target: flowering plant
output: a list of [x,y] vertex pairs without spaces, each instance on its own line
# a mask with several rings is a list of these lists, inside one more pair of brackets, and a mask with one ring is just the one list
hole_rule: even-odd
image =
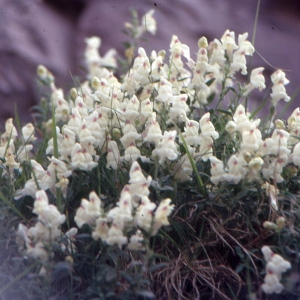
[[[192,59],[189,48],[174,35],[170,44],[169,59],[164,51],[147,53],[139,46],[135,59],[126,49],[127,59],[133,59],[132,65],[120,79],[114,75],[113,69],[117,68],[116,51],[112,49],[102,58],[99,52],[101,38],[93,37],[86,39],[85,59],[88,70],[87,79],[71,89],[68,96],[56,86],[54,76],[43,65],[37,66],[38,79],[50,93],[48,100],[42,101],[35,125],[29,123],[17,131],[12,119],[7,119],[0,146],[1,178],[7,186],[0,194],[5,205],[21,218],[16,231],[18,250],[26,257],[37,262],[33,266],[46,281],[56,274],[71,289],[72,299],[77,299],[78,295],[72,287],[78,283],[78,292],[87,297],[135,297],[154,298],[155,287],[162,279],[167,289],[155,292],[157,297],[196,297],[208,290],[228,300],[232,290],[236,295],[245,291],[244,276],[260,278],[257,268],[263,260],[253,251],[260,248],[273,237],[281,241],[286,226],[272,223],[276,216],[298,226],[299,219],[291,209],[297,198],[300,161],[300,109],[296,108],[286,122],[276,118],[276,108],[279,100],[291,101],[284,88],[288,82],[282,69],[272,73],[271,115],[263,122],[247,111],[247,104],[254,89],[261,91],[266,88],[262,67],[252,69],[248,81],[240,82],[235,77],[249,74],[246,57],[254,54],[255,50],[246,33],[240,34],[236,43],[234,31],[226,30],[220,40],[216,39],[209,43],[205,37],[199,38],[196,59]],[[279,255],[272,257],[270,248],[264,246],[262,251],[267,262],[267,274],[261,289],[266,293],[282,293],[281,274],[292,267]],[[153,10],[142,18],[141,23],[126,23],[126,29],[131,32],[135,42],[147,30],[154,35],[156,28]],[[56,291],[66,297],[67,293],[55,277]],[[294,242],[290,239],[284,251],[294,251]],[[194,283],[191,293],[184,278]],[[260,284],[252,286],[253,293],[259,292]],[[224,251],[226,263],[220,258],[219,251]],[[89,266],[93,271],[92,279],[86,270]],[[225,277],[229,278],[229,290],[224,283]],[[278,263],[283,267],[275,270],[273,265]],[[229,260],[233,254],[235,263]],[[294,192],[290,187],[295,182]]]

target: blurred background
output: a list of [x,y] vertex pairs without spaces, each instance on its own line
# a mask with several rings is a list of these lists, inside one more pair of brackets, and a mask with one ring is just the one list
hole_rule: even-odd
[[[36,81],[36,65],[43,64],[56,76],[56,84],[67,92],[72,85],[71,73],[84,79],[84,69],[83,54],[85,46],[84,38],[94,35],[101,37],[102,41],[100,52],[102,56],[110,48],[116,48],[120,55],[123,56],[124,48],[122,44],[128,38],[121,31],[124,27],[124,22],[131,20],[130,8],[136,9],[140,17],[149,10],[155,8],[154,16],[157,21],[158,28],[156,36],[148,35],[149,42],[141,45],[148,50],[168,50],[172,34],[176,34],[180,40],[191,48],[191,53],[196,53],[198,39],[204,35],[210,41],[216,38],[220,39],[226,29],[236,31],[236,39],[240,33],[248,32],[250,42],[252,38],[257,1],[253,0],[95,0],[0,0],[0,114],[1,128],[6,118],[14,116],[14,106],[16,105],[22,122],[31,121],[29,108],[38,103],[40,98]],[[300,85],[300,0],[261,0],[260,14],[258,20],[255,48],[258,52],[267,62],[255,53],[252,62],[253,67],[265,66],[264,76],[268,77],[276,68],[284,69],[287,77],[291,82],[286,88],[291,97]],[[297,96],[289,109],[289,115],[295,107],[300,106],[300,96]]]

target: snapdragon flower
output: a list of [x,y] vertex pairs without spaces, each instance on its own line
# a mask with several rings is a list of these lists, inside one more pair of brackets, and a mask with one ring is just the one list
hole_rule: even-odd
[[128,102],[124,111],[124,115],[126,119],[130,121],[131,125],[132,123],[133,125],[138,118],[140,114],[139,111],[140,103],[138,99],[135,95],[133,95]]
[[72,173],[68,168],[65,162],[52,156],[53,157],[47,159],[50,161],[49,167],[48,165],[47,169],[51,174],[55,174],[60,180],[63,177],[68,178]]
[[86,148],[82,147],[79,143],[76,143],[73,148],[72,152],[71,153],[71,164],[72,169],[76,169],[78,168],[82,170],[89,171],[91,170],[98,165],[98,163],[94,161],[92,155],[88,152]]
[[1,145],[5,144],[10,138],[13,142],[15,140],[18,134],[16,129],[14,125],[13,124],[13,120],[14,119],[10,118],[6,120],[5,125],[5,131],[1,136]]
[[162,200],[159,205],[155,211],[154,216],[154,221],[153,230],[151,234],[154,235],[156,234],[161,227],[165,225],[169,225],[168,217],[171,213],[173,210],[175,205],[173,204],[169,204],[171,203],[171,199],[167,198],[167,199]]
[[55,116],[56,122],[57,122],[61,121],[66,122],[69,120],[70,116],[70,108],[66,100],[62,99],[59,99],[57,103],[57,105],[55,109]]
[[148,197],[149,193],[150,195],[149,187],[152,181],[152,180],[151,176],[145,177],[142,172],[141,168],[138,163],[137,161],[134,161],[131,166],[129,174],[130,175],[129,186],[130,192],[132,196],[133,205],[136,207],[138,205],[138,201],[145,196]]
[[167,124],[172,123],[170,122],[181,123],[185,122],[188,120],[186,114],[190,111],[186,102],[188,98],[188,95],[186,94],[180,94],[182,95],[174,96],[172,103],[171,101],[171,105],[173,105],[170,107],[169,114],[170,117],[168,121],[167,119]]
[[162,138],[162,132],[159,123],[154,120],[152,121],[151,121],[145,129],[145,131],[143,134],[143,138],[144,142],[147,142],[154,143],[156,147],[157,146]]
[[[202,138],[200,137],[199,132],[200,123],[194,120],[187,120],[186,125],[187,126],[183,129],[185,130],[182,134],[183,137],[185,141],[188,146],[198,146],[200,143]],[[180,143],[182,142],[180,139]]]
[[262,73],[265,68],[262,67],[254,69],[251,71],[250,82],[246,87],[246,91],[245,94],[249,94],[253,89],[257,89],[260,91],[261,91],[265,88],[266,88],[265,82],[265,78]]
[[279,100],[284,99],[285,102],[289,102],[290,101],[290,97],[286,94],[286,90],[284,86],[285,85],[289,83],[289,79],[288,81],[285,77],[285,73],[281,70],[276,70],[271,76],[271,80],[273,84],[272,88],[272,92],[270,95],[272,99],[272,102],[273,106],[277,106],[277,102],[278,104]]
[[252,154],[259,149],[263,142],[262,141],[262,135],[260,131],[255,123],[251,123],[253,124],[250,124],[249,128],[244,130],[242,133],[242,140],[241,145],[240,147],[241,151],[248,151]]
[[246,75],[247,73],[246,60],[245,55],[252,55],[254,52],[254,48],[251,43],[247,41],[248,33],[243,33],[245,34],[240,34],[238,38],[238,49],[233,53],[233,57],[232,62],[230,66],[230,72],[233,76],[235,72],[241,70],[241,74]]
[[216,63],[221,68],[223,69],[225,65],[226,60],[225,55],[225,50],[223,45],[218,39],[214,39],[214,41],[210,42],[208,47],[208,51],[210,56],[210,64],[213,65]]
[[68,160],[68,156],[70,156],[73,149],[75,145],[76,141],[76,136],[74,132],[70,130],[69,130],[68,126],[67,126],[63,128],[63,139],[61,143],[61,146],[59,150],[60,155],[62,160]]
[[106,167],[109,168],[111,167],[112,169],[117,170],[118,166],[120,162],[120,152],[118,146],[116,142],[111,140],[111,141],[108,142],[107,151],[107,158],[106,156],[107,162]]
[[145,250],[145,248],[143,244],[144,238],[142,232],[140,230],[136,230],[138,231],[133,235],[130,237],[130,241],[127,248],[130,250],[134,251],[141,250]]
[[15,155],[9,151],[8,150],[5,157],[5,161],[4,166],[6,166],[9,170],[9,172],[12,176],[13,174],[14,169],[18,169],[20,167],[20,163],[16,162],[15,159]]
[[89,226],[95,225],[96,219],[102,215],[101,206],[101,201],[100,199],[95,192],[91,192],[89,195],[89,200],[85,199],[83,199],[82,198],[80,207],[77,209],[74,220],[79,228],[80,228],[85,224],[91,225]]
[[223,176],[226,181],[232,181],[236,184],[245,178],[245,177],[247,173],[247,168],[246,170],[247,163],[242,154],[235,155],[235,154],[231,156],[227,163],[228,165],[228,173],[227,173]]
[[174,97],[172,91],[172,84],[165,78],[161,77],[160,80],[160,85],[158,91],[158,96],[156,97],[156,101],[157,100],[164,103],[167,109],[171,101],[172,103],[174,99]]
[[123,231],[116,225],[118,224],[113,223],[109,229],[107,233],[107,238],[106,236],[105,242],[109,245],[113,246],[113,245],[117,244],[120,249],[123,247],[121,246],[127,244],[128,240],[126,236],[124,236]]
[[218,185],[218,183],[224,181],[226,172],[225,174],[224,166],[223,162],[216,157],[214,156],[210,156],[209,159],[211,163],[211,170],[210,168],[211,175],[210,179],[213,184]]
[[155,11],[156,10],[152,9],[151,10],[147,12],[147,13],[143,15],[141,22],[141,26],[143,26],[145,30],[152,34],[153,35],[155,35],[157,28],[156,21],[153,15]]
[[222,37],[221,38],[222,45],[224,49],[227,53],[230,60],[231,62],[232,58],[232,55],[234,50],[238,49],[238,46],[235,41],[235,34],[233,31],[229,31],[228,28],[224,33]]
[[163,61],[164,59],[164,52],[160,52],[157,56],[156,54],[155,57],[152,63],[151,64],[151,71],[150,76],[152,80],[152,81],[156,81],[160,80],[161,77],[166,78],[167,78],[167,71],[168,73],[167,65],[165,65]]
[[150,64],[149,59],[144,49],[145,48],[139,47],[138,52],[139,55],[135,60],[132,68],[134,72],[132,78],[136,80],[140,85],[143,85],[149,82]]
[[[23,163],[25,161],[29,161],[32,156],[32,154],[31,152],[33,148],[33,145],[29,144],[25,145],[23,145],[18,149],[17,154],[17,158],[18,162]],[[1,153],[1,150],[0,152]],[[0,155],[1,157],[1,154]]]
[[288,161],[288,155],[284,153],[285,154],[281,154],[271,159],[271,163],[270,163],[265,167],[262,170],[263,176],[267,179],[271,178],[275,180],[276,184],[277,183],[283,182],[284,179],[283,178],[281,175],[283,171],[283,168],[287,165]]
[[140,204],[137,208],[134,218],[134,223],[135,221],[136,225],[148,232],[150,231],[153,221],[153,213],[156,207],[156,203],[151,202],[147,196],[143,196],[141,199]]
[[178,155],[177,144],[175,143],[175,139],[177,135],[177,133],[174,129],[173,131],[165,131],[163,136],[160,142],[156,148],[152,151],[152,156],[157,157],[158,157],[159,161],[159,164],[165,163],[166,159],[173,160],[177,159]]
[[24,143],[27,143],[32,142],[36,140],[36,137],[34,135],[35,129],[32,123],[30,123],[26,124],[26,125],[22,127],[22,134],[24,141]]
[[124,155],[121,159],[131,163],[135,161],[139,158],[141,157],[141,153],[139,149],[136,147],[134,143],[131,143],[125,150]]
[[261,250],[267,263],[266,266],[266,275],[264,279],[264,284],[261,286],[263,290],[266,294],[270,294],[274,293],[274,292],[278,294],[282,292],[283,288],[283,286],[280,282],[281,278],[281,274],[285,272],[289,269],[291,268],[291,263],[283,259],[280,255],[276,254],[267,246],[263,246]]
[[202,116],[199,122],[201,131],[201,135],[204,136],[209,136],[213,138],[213,139],[217,139],[219,137],[219,133],[216,131],[215,130],[214,126],[210,120],[210,113],[208,112]]
[[69,130],[73,131],[76,135],[78,133],[81,127],[82,122],[82,118],[77,108],[72,108],[72,112],[71,117],[67,125]]

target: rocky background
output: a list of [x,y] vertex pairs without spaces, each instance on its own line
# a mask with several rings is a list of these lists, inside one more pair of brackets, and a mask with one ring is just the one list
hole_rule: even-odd
[[[35,79],[36,65],[43,64],[55,75],[57,86],[63,87],[66,92],[72,85],[71,72],[73,76],[79,75],[84,78],[83,52],[85,47],[84,38],[93,35],[101,36],[102,42],[100,53],[104,54],[109,48],[114,47],[123,56],[122,42],[125,42],[127,37],[121,32],[124,22],[130,20],[130,7],[135,8],[141,16],[150,9],[154,8],[158,27],[157,35],[153,36],[149,35],[149,42],[142,45],[146,50],[153,50],[168,49],[172,34],[176,34],[182,42],[190,46],[192,53],[197,51],[197,40],[204,35],[210,40],[221,37],[226,29],[236,31],[236,38],[239,33],[249,32],[249,41],[252,37],[257,1],[251,0],[92,0],[0,0],[0,120],[2,124],[6,118],[14,116],[14,107],[16,106],[22,121],[31,121],[31,116],[27,109],[38,103],[40,97]],[[300,85],[300,0],[261,0],[255,47],[259,54],[269,62],[267,64],[256,52],[253,58],[253,67],[264,66],[266,77],[274,71],[274,67],[284,69],[291,83],[286,87],[290,97]],[[297,96],[288,112],[300,105],[300,96]]]

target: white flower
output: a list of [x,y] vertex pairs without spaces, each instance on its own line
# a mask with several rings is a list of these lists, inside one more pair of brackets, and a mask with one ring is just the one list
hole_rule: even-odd
[[228,161],[228,173],[225,175],[224,176],[226,181],[232,181],[236,184],[240,181],[244,179],[247,173],[247,168],[246,170],[247,163],[244,158],[243,155],[239,154],[238,156],[236,155],[232,155]]
[[182,94],[178,96],[174,96],[172,104],[172,107],[170,107],[170,111],[169,112],[170,118],[167,122],[167,123],[171,123],[172,121],[177,123],[185,122],[188,120],[186,114],[189,110],[188,106],[186,103],[188,96],[187,94]]
[[137,209],[134,218],[134,222],[141,228],[147,231],[149,231],[151,227],[153,220],[153,213],[156,207],[156,204],[150,201],[148,197],[144,196],[141,200],[140,204]]
[[76,142],[76,136],[74,132],[68,129],[67,125],[66,127],[63,128],[63,139],[61,143],[61,146],[59,150],[61,157],[62,155],[61,159],[67,159],[68,156],[70,156],[74,146]]
[[145,250],[145,248],[142,243],[144,239],[142,232],[140,230],[136,230],[138,231],[133,235],[130,237],[130,241],[127,247],[130,250],[134,251],[141,250]]
[[55,184],[56,187],[60,189],[64,198],[66,198],[67,194],[67,192],[69,181],[67,178],[63,177],[61,177],[58,183]]
[[137,159],[141,157],[141,155],[140,150],[136,147],[134,143],[133,143],[128,147],[127,147],[122,158],[122,160],[124,160],[128,162],[132,162],[137,160]]
[[276,106],[279,100],[284,99],[286,103],[290,101],[290,97],[286,94],[286,90],[284,86],[285,85],[289,83],[289,79],[288,81],[285,77],[285,73],[281,70],[277,70],[271,75],[271,79],[273,83],[272,91],[271,96],[273,105]]
[[[203,161],[207,161],[213,154],[213,148],[212,150],[213,144],[213,138],[210,136],[204,135],[202,138],[200,145],[199,154],[201,157]],[[201,134],[202,136],[202,133]]]
[[124,236],[122,230],[114,223],[113,223],[108,231],[106,240],[105,241],[108,245],[112,246],[116,244],[117,244],[120,249],[122,248],[122,245],[127,244],[128,241],[126,236]]
[[105,242],[108,234],[109,227],[108,227],[106,219],[100,217],[96,219],[96,226],[92,233],[92,236],[94,240],[102,239],[101,240]]
[[244,130],[242,133],[242,142],[240,147],[241,149],[241,151],[247,151],[253,154],[256,150],[257,151],[262,144],[262,136],[260,131],[257,127],[256,124],[251,124],[248,129]]
[[266,266],[266,275],[264,279],[264,284],[262,284],[262,288],[265,293],[270,294],[274,293],[274,292],[278,294],[282,292],[283,288],[283,286],[280,282],[281,276],[281,274],[291,268],[291,263],[283,259],[280,255],[276,254],[274,254],[272,250],[267,246],[263,246],[261,250],[267,263]]
[[156,97],[156,101],[157,100],[164,103],[166,108],[167,108],[170,102],[173,102],[174,98],[174,97],[172,93],[172,84],[166,79],[162,77],[160,79],[160,85],[158,91],[158,96]]
[[213,184],[218,185],[218,183],[223,181],[224,179],[225,172],[224,169],[224,165],[222,161],[218,159],[214,156],[210,156],[209,159],[211,163],[211,168],[210,173],[211,171],[211,175],[210,179]]
[[[33,145],[29,144],[30,145],[23,145],[18,149],[17,154],[17,160],[21,163],[25,161],[29,161],[32,156],[31,150],[33,149]],[[0,155],[1,157],[1,153]]]
[[155,235],[160,228],[165,225],[169,225],[168,216],[170,215],[174,208],[174,204],[170,205],[171,201],[172,200],[168,198],[161,201],[154,214],[154,222],[152,235]]
[[134,161],[131,166],[130,171],[130,178],[129,182],[130,184],[129,186],[130,192],[133,198],[133,203],[136,207],[137,205],[137,201],[142,197],[146,196],[146,197],[150,194],[149,187],[152,181],[152,180],[151,176],[145,177],[142,172],[141,168],[138,163],[137,161]]
[[153,17],[153,15],[155,11],[156,10],[152,9],[146,13],[142,18],[141,22],[141,26],[143,26],[146,31],[147,31],[153,35],[156,33],[156,29],[157,29],[156,25],[156,21]]
[[74,169],[78,168],[82,170],[89,171],[96,167],[98,164],[98,163],[93,161],[93,158],[89,152],[78,143],[76,143],[71,153],[71,165],[72,169]]
[[259,180],[260,180],[260,174],[262,167],[262,166],[264,162],[262,158],[260,157],[256,157],[252,159],[248,162],[249,172],[247,176],[248,181]]
[[238,47],[236,44],[235,39],[235,33],[232,31],[230,31],[227,29],[221,38],[222,43],[224,50],[226,50],[230,60],[231,60],[233,51],[239,48]]
[[67,167],[66,163],[63,161],[58,159],[53,156],[50,158],[48,158],[50,162],[49,166],[47,168],[48,171],[52,174],[56,176],[60,179],[63,177],[69,177],[72,173]]
[[95,192],[91,192],[89,195],[89,200],[85,199],[83,199],[82,198],[80,207],[77,209],[76,214],[74,219],[78,227],[80,228],[84,225],[82,224],[94,225],[97,218],[101,216],[101,201],[100,199]]
[[294,146],[293,153],[293,157],[292,155],[293,163],[298,167],[300,167],[300,142],[299,142]]
[[70,116],[70,109],[68,104],[66,100],[62,99],[59,99],[57,102],[57,106],[55,109],[55,118],[56,122],[57,122],[61,121],[66,122],[69,120]]
[[154,120],[146,127],[143,140],[146,142],[154,143],[157,146],[159,143],[162,137],[162,132],[159,123]]
[[176,66],[178,66],[174,60],[176,61],[177,59],[176,55],[179,55],[178,59],[179,57],[179,60],[181,55],[182,55],[188,60],[190,60],[190,48],[186,45],[181,43],[176,35],[173,35],[171,40],[170,47],[170,52],[174,55],[171,57],[172,63]]
[[[192,146],[197,146],[199,145],[201,141],[201,137],[199,135],[199,122],[198,122],[194,120],[189,120],[186,122],[186,126],[184,129],[185,131],[182,135],[187,145]],[[182,143],[181,139],[180,138],[180,143]]]
[[152,152],[153,157],[158,157],[159,161],[159,165],[163,163],[167,160],[165,159],[174,160],[178,158],[177,144],[175,143],[175,139],[177,135],[177,133],[174,129],[174,131],[165,131],[161,141],[158,146]]
[[116,142],[114,141],[110,141],[108,142],[107,153],[107,162],[106,167],[109,168],[111,167],[112,169],[117,170],[118,166],[120,162],[120,154],[118,146]]
[[74,132],[74,133],[78,133],[81,127],[82,119],[81,115],[80,115],[78,110],[76,109],[78,108],[72,108],[72,112],[71,117],[68,123],[68,129]]
[[37,139],[36,138],[34,135],[35,129],[32,123],[30,123],[26,124],[26,125],[22,127],[22,132],[23,138],[25,143],[28,143],[33,141]]
[[272,185],[267,182],[266,182],[260,186],[262,187],[261,188],[266,190],[266,195],[269,196],[270,202],[271,207],[276,210],[278,210],[277,197],[278,193],[279,195],[279,190],[273,185]]
[[5,125],[5,131],[1,136],[1,145],[8,141],[10,138],[13,142],[16,139],[17,135],[17,131],[14,125],[13,124],[13,120],[14,119],[10,118],[6,120]]
[[135,144],[135,141],[139,139],[141,136],[141,134],[137,133],[137,130],[135,126],[133,125],[128,121],[126,121],[126,123],[124,127],[122,129],[123,135],[120,139],[120,140],[126,150],[131,144]]
[[47,262],[49,258],[49,254],[46,249],[43,243],[42,242],[38,242],[33,246],[29,243],[27,244],[27,248],[26,255],[35,259],[42,262],[42,263],[46,263]]
[[208,112],[202,116],[199,122],[201,131],[201,134],[204,136],[210,136],[215,139],[216,139],[219,137],[219,133],[216,131],[215,130],[214,126],[210,120],[210,113]]
[[263,67],[259,67],[259,68],[254,69],[251,71],[250,82],[246,87],[246,94],[247,94],[255,88],[256,88],[260,91],[266,87],[265,84],[265,79],[263,75],[262,74],[264,69]]
[[7,151],[5,159],[6,159],[5,163],[3,164],[7,167],[8,167],[10,174],[13,174],[13,170],[16,169],[18,169],[20,165],[20,163],[18,163],[15,161],[15,157],[14,154],[9,151]]

